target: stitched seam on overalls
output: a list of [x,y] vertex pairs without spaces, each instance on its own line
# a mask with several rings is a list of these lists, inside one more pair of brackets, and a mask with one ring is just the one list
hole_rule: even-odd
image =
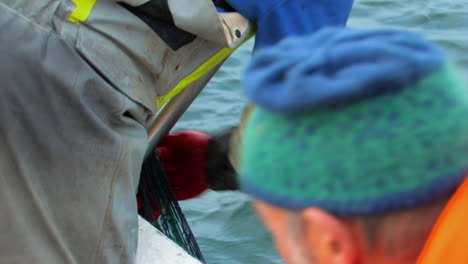
[[123,155],[124,151],[124,142],[123,137],[119,134],[118,138],[119,142],[119,151],[117,157],[117,158],[113,164],[113,166],[115,166],[114,172],[112,174],[112,178],[110,192],[108,201],[106,206],[106,210],[100,232],[98,244],[93,258],[92,259],[91,263],[97,263],[96,260],[98,254],[102,254],[103,246],[102,246],[104,239],[105,241],[104,236],[106,233],[106,226],[112,207],[113,209],[112,204],[114,199],[113,194],[114,194],[116,177],[118,172],[120,168],[119,164]]
[[13,13],[21,18],[31,24],[35,27],[42,31],[50,32],[54,31],[52,29],[44,26],[40,24],[28,17],[14,9],[5,4],[1,2],[0,1],[0,5],[6,9],[8,11]]

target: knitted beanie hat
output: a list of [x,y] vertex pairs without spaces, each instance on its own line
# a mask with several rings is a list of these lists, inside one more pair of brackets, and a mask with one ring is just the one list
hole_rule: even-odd
[[403,209],[434,200],[454,190],[468,174],[468,90],[458,79],[439,48],[414,33],[390,30],[325,29],[312,36],[287,39],[276,46],[259,51],[255,56],[245,75],[244,90],[250,99],[258,105],[251,115],[245,129],[241,153],[240,178],[243,190],[256,198],[277,206],[292,209],[299,209],[316,206],[338,215],[368,215]]

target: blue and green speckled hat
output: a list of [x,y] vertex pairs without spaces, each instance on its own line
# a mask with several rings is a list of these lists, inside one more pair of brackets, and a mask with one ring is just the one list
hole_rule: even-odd
[[243,88],[248,97],[259,106],[252,113],[246,126],[241,152],[240,178],[243,190],[255,198],[280,207],[299,210],[308,207],[316,206],[338,215],[368,215],[403,209],[434,200],[453,191],[463,180],[468,172],[468,90],[458,78],[439,48],[414,33],[391,30],[326,29],[312,36],[287,39],[276,46],[257,52],[246,73]]

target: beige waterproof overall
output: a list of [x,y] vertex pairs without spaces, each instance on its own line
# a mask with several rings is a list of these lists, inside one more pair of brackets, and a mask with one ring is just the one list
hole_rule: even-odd
[[[113,0],[0,0],[0,260],[0,264],[111,263],[134,263],[137,245],[137,214],[135,192],[138,183],[143,154],[147,145],[146,124],[159,106],[186,87],[204,85],[212,76],[228,53],[245,39],[252,25],[237,13],[218,13],[210,0],[178,0],[126,1],[125,7]],[[146,15],[146,22],[136,15],[139,11]],[[148,7],[151,11],[142,11],[141,7]]]

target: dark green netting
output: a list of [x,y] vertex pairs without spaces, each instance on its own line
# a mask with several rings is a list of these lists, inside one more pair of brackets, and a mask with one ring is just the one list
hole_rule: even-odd
[[[206,263],[195,238],[191,230],[168,181],[164,170],[157,154],[149,155],[143,163],[138,190],[138,195],[141,199],[143,204],[142,217],[180,246],[188,253],[202,262]],[[162,214],[158,217],[154,213],[155,209]]]

